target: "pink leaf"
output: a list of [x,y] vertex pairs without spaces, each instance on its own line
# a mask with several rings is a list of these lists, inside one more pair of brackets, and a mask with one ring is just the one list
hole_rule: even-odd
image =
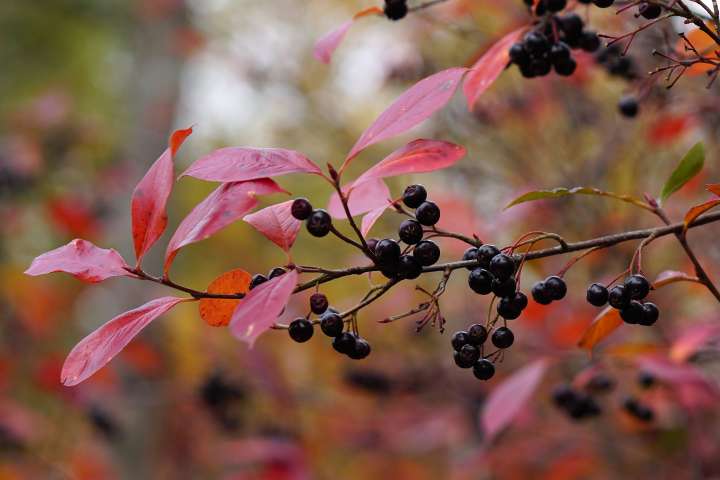
[[342,167],[344,167],[364,149],[369,146],[402,133],[419,124],[448,103],[452,97],[462,77],[468,69],[465,68],[451,68],[437,73],[421,80],[405,92],[386,110],[373,123],[361,136],[348,155]]
[[222,184],[191,211],[180,224],[168,244],[166,251],[164,267],[166,274],[181,247],[206,239],[240,218],[257,205],[256,195],[263,195],[282,192],[286,192],[273,181],[266,178],[253,181],[241,182],[233,182]]
[[74,386],[87,379],[106,364],[115,356],[144,328],[153,320],[164,313],[177,304],[188,299],[173,297],[163,297],[151,301],[135,309],[115,317],[87,336],[76,345],[69,354],[62,368],[61,379],[62,383],[67,386]]
[[649,355],[638,358],[639,368],[671,386],[681,404],[686,408],[691,409],[705,407],[715,408],[720,397],[717,386],[706,378],[704,374],[695,366],[687,364],[678,364],[665,357],[657,355]]
[[679,336],[673,343],[670,350],[669,355],[672,360],[678,362],[684,362],[693,356],[697,351],[705,346],[720,340],[720,323],[709,323],[693,326]]
[[353,188],[369,180],[383,178],[405,174],[428,172],[445,168],[452,165],[465,155],[466,151],[462,146],[447,142],[434,140],[419,139],[411,142],[395,151],[387,157],[368,170],[353,182]]
[[291,213],[291,208],[294,200],[290,200],[279,204],[272,205],[254,213],[245,216],[243,220],[249,223],[269,239],[285,251],[288,252],[294,243],[298,234],[302,222],[294,218]]
[[354,22],[354,18],[346,21],[322,37],[316,42],[313,50],[313,54],[315,58],[325,64],[329,64],[333,53],[337,48]]
[[372,228],[376,222],[382,215],[390,205],[389,201],[387,204],[374,209],[369,212],[362,218],[361,228],[361,232],[365,237]]
[[120,276],[135,276],[126,270],[128,266],[118,252],[113,249],[101,249],[90,242],[82,239],[74,239],[66,245],[45,253],[35,258],[25,274],[35,276],[42,275],[53,272],[66,272],[81,280],[92,283],[100,282],[108,278]]
[[539,359],[514,373],[491,392],[485,404],[481,417],[481,421],[486,441],[490,442],[497,434],[507,427],[530,399],[545,374],[548,364],[547,359]]
[[301,172],[322,175],[321,171],[315,163],[297,151],[275,148],[231,147],[216,150],[194,162],[181,176],[189,176],[207,181],[236,182]]
[[185,139],[192,133],[192,128],[182,130],[178,130],[173,133],[170,140],[168,149],[159,157],[136,187],[133,193],[131,202],[132,222],[132,233],[138,265],[144,255],[159,238],[163,233],[167,224],[167,218],[166,205],[172,189],[174,176],[173,169],[173,158]]
[[231,331],[235,337],[252,347],[259,336],[271,328],[289,301],[298,280],[298,274],[296,270],[292,270],[282,275],[261,284],[251,290],[248,294],[238,305],[233,314],[230,324]]
[[[380,179],[375,179],[364,182],[356,187],[348,186],[343,187],[343,191],[346,196],[349,195],[348,202],[348,206],[352,216],[360,215],[387,204],[391,194],[386,184]],[[328,204],[328,211],[330,215],[336,218],[345,218],[346,215],[337,193],[333,193]]]
[[526,27],[522,27],[507,34],[489,48],[485,54],[475,63],[468,73],[464,81],[463,90],[469,106],[471,110],[478,99],[495,81],[506,67],[509,60],[509,50],[512,44],[516,42],[522,33],[525,31]]

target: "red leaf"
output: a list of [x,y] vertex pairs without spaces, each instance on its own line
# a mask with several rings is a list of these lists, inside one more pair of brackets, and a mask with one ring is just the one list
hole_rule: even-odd
[[389,201],[387,204],[374,209],[369,212],[362,218],[361,228],[361,232],[364,236],[368,236],[367,235],[376,222],[382,215],[390,205]]
[[493,390],[487,398],[481,417],[481,421],[486,441],[490,442],[497,434],[507,427],[530,399],[545,374],[548,364],[547,359],[539,359],[514,373]]
[[451,68],[437,73],[421,80],[406,91],[386,110],[373,123],[360,137],[348,155],[344,163],[343,168],[364,149],[369,146],[402,133],[419,124],[448,103],[452,97],[462,77],[468,69],[465,68]]
[[259,285],[251,290],[248,294],[240,303],[233,314],[230,324],[231,331],[235,337],[252,347],[260,335],[270,329],[289,301],[298,280],[298,274],[296,270],[292,270],[284,274]]
[[294,201],[293,199],[279,204],[272,205],[254,213],[245,216],[243,220],[249,223],[269,239],[285,251],[288,252],[294,243],[298,234],[302,222],[294,218],[291,213],[291,207]]
[[683,233],[685,233],[689,227],[692,222],[696,220],[699,216],[708,211],[714,208],[720,204],[720,200],[714,199],[716,200],[710,200],[692,207],[686,212],[683,223]]
[[589,327],[586,329],[578,343],[578,347],[589,350],[592,350],[595,345],[606,338],[624,323],[617,310],[608,306],[601,311],[595,318]]
[[707,324],[695,325],[691,327],[679,336],[673,343],[670,350],[669,355],[672,360],[678,362],[684,362],[694,355],[700,348],[720,340],[720,323],[709,323]]
[[314,57],[322,63],[329,64],[333,53],[339,45],[354,22],[354,19],[349,19],[316,41],[313,51]]
[[125,269],[129,267],[118,252],[113,249],[101,249],[90,242],[82,239],[74,239],[66,245],[45,253],[35,258],[30,266],[24,273],[33,276],[42,275],[53,272],[66,272],[81,280],[92,283],[100,282],[108,278],[120,276],[135,276]]
[[489,48],[485,54],[475,63],[468,73],[464,81],[463,90],[469,106],[471,110],[478,99],[495,81],[506,67],[509,60],[509,50],[512,44],[516,42],[520,35],[525,31],[526,27],[522,27],[507,34]]
[[718,196],[720,196],[720,183],[716,184],[710,184],[706,186],[706,189],[710,192]]
[[240,218],[257,205],[256,195],[262,195],[282,192],[286,192],[273,181],[266,178],[253,181],[224,183],[215,190],[191,211],[180,224],[169,242],[166,250],[164,270],[167,273],[179,249],[189,244],[206,239]]
[[[348,206],[352,216],[360,215],[387,204],[391,194],[386,184],[380,179],[365,181],[356,187],[348,186],[343,187],[343,191],[346,196],[349,195],[348,202]],[[337,193],[333,193],[328,204],[328,211],[334,218],[345,218],[346,215]]]
[[639,369],[649,373],[671,387],[671,391],[677,396],[679,402],[687,409],[693,411],[698,408],[716,408],[720,393],[716,384],[710,381],[696,366],[676,363],[666,357],[655,355],[649,355],[638,359]]
[[168,149],[159,157],[136,187],[131,199],[132,223],[132,232],[137,261],[139,265],[144,255],[159,238],[165,230],[167,223],[166,205],[172,189],[174,176],[173,169],[173,157],[183,142],[192,132],[192,128],[175,131],[171,136]]
[[69,354],[64,363],[61,375],[61,382],[67,386],[74,386],[87,379],[105,365],[115,356],[144,328],[153,320],[164,313],[177,304],[188,299],[173,297],[163,297],[151,301],[135,309],[115,317],[87,336],[76,345]]
[[368,170],[353,182],[353,188],[369,180],[383,178],[411,173],[423,173],[446,168],[452,165],[465,155],[466,151],[462,146],[447,142],[434,140],[419,139],[411,142],[395,151]]
[[321,171],[317,165],[300,153],[292,150],[274,148],[229,147],[216,150],[194,162],[181,176],[188,176],[209,181],[232,182],[243,181],[301,172],[322,175]]

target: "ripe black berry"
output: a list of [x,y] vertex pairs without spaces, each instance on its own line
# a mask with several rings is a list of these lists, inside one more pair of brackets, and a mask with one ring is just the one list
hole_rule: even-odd
[[495,368],[492,362],[486,359],[479,359],[473,366],[473,375],[480,380],[488,380],[493,377],[495,372]]
[[385,266],[392,266],[398,264],[401,252],[401,249],[398,243],[392,239],[383,239],[378,242],[375,249],[375,254],[378,264]]
[[561,60],[565,60],[569,59],[571,55],[570,48],[564,42],[560,41],[552,45],[550,52],[550,58],[553,62],[557,62]]
[[[478,248],[473,247],[469,247],[464,253],[462,259],[464,261],[473,261],[477,262],[478,258]],[[477,267],[472,265],[467,267],[465,269],[472,270]]]
[[656,323],[659,317],[659,311],[658,307],[654,304],[650,302],[643,303],[643,312],[641,317],[638,323],[644,326],[650,326]]
[[547,305],[552,302],[552,298],[544,282],[536,282],[531,291],[532,296],[535,302],[542,305]]
[[344,323],[342,319],[339,314],[332,312],[328,311],[322,315],[320,319],[320,328],[324,334],[330,337],[337,337],[343,333]]
[[493,275],[488,271],[482,268],[476,268],[470,272],[468,279],[468,285],[476,293],[483,295],[489,294],[492,290],[492,283],[494,279]]
[[361,338],[357,338],[355,342],[354,347],[346,354],[352,359],[358,360],[366,358],[371,352],[371,347],[369,343],[365,340]]
[[489,270],[496,278],[502,281],[506,280],[512,276],[515,271],[515,261],[509,256],[501,253],[493,257],[491,261],[490,260]]
[[486,244],[479,247],[477,257],[479,266],[488,270],[491,259],[500,254],[500,250],[496,246],[488,244]]
[[488,335],[487,329],[483,325],[479,324],[474,324],[469,327],[467,332],[468,342],[474,345],[480,345],[484,343],[487,339]]
[[630,300],[629,296],[624,285],[615,285],[609,290],[608,295],[608,302],[612,307],[617,309],[621,309],[628,305]]
[[288,330],[290,337],[295,341],[301,343],[308,341],[313,335],[314,331],[312,323],[308,320],[304,318],[298,318],[290,323]]
[[538,31],[531,31],[525,35],[523,42],[525,49],[533,55],[538,56],[548,52],[550,48],[550,43],[545,35]]
[[464,331],[457,331],[453,336],[451,340],[452,345],[454,350],[459,351],[465,345],[470,344],[470,337],[468,332]]
[[567,1],[565,0],[545,0],[545,4],[548,11],[553,12],[558,12],[562,10],[566,7]]
[[535,76],[544,76],[550,73],[552,66],[551,62],[546,58],[536,58],[531,62],[530,66]]
[[614,379],[606,374],[598,373],[591,378],[585,386],[586,390],[590,391],[593,393],[605,393],[611,391],[615,387],[615,383]]
[[598,50],[601,44],[600,40],[596,32],[592,31],[584,31],[581,36],[579,41],[580,47],[584,50],[588,52],[594,52]]
[[319,315],[323,313],[328,309],[329,303],[327,298],[324,294],[320,293],[316,293],[310,296],[310,303],[311,311],[316,314]]
[[620,315],[624,322],[631,324],[638,324],[641,320],[643,316],[643,304],[636,300],[631,300],[628,305],[620,310]]
[[421,224],[415,220],[407,219],[402,222],[399,228],[399,238],[407,244],[412,245],[419,243],[422,239],[423,235],[423,228]]
[[555,387],[552,392],[552,398],[555,405],[561,408],[569,408],[576,401],[577,397],[577,393],[570,386],[566,384],[562,384]]
[[306,228],[311,235],[318,237],[324,237],[330,232],[332,223],[330,215],[324,209],[315,209],[306,221]]
[[385,0],[384,13],[386,17],[394,21],[399,20],[403,18],[407,15],[408,11],[406,0]]
[[571,58],[567,58],[569,59],[560,60],[553,63],[553,66],[557,74],[563,76],[568,76],[572,75],[575,71],[577,67],[576,61]]
[[413,255],[422,266],[430,266],[437,262],[440,256],[440,251],[438,245],[429,240],[423,240],[416,245],[413,250]]
[[417,221],[421,224],[427,226],[433,226],[439,221],[440,217],[440,210],[438,206],[434,203],[430,201],[425,201],[417,208],[415,213]]
[[397,269],[399,274],[402,278],[409,279],[414,279],[419,277],[422,273],[422,266],[419,262],[414,256],[408,255],[402,255],[399,260],[399,264]]
[[656,4],[643,3],[639,7],[639,13],[645,18],[651,20],[657,18],[661,15],[662,11],[662,7]]
[[566,408],[571,418],[576,419],[583,419],[583,418],[595,416],[601,413],[600,407],[595,400],[591,396],[584,393],[577,393],[573,402]]
[[625,279],[624,284],[627,293],[631,299],[640,300],[644,299],[649,294],[650,288],[650,282],[642,275],[636,274]]
[[516,308],[511,299],[507,298],[502,298],[498,303],[496,309],[498,314],[503,318],[507,320],[513,320],[519,317],[521,313],[521,310]]
[[593,0],[593,2],[597,7],[602,8],[607,8],[613,5],[614,1],[615,0]]
[[625,411],[637,419],[646,422],[651,422],[654,418],[654,412],[648,407],[639,402],[638,400],[632,397],[630,397],[625,399],[623,403],[623,407]]
[[268,279],[265,275],[259,274],[255,274],[252,278],[249,285],[249,289],[251,290],[258,286],[259,285],[268,281]]
[[461,368],[471,368],[479,358],[479,352],[478,348],[469,344],[465,344],[467,345],[462,346],[460,350],[454,352],[454,359],[456,364]]
[[366,240],[366,243],[369,250],[374,253],[375,251],[375,249],[379,240],[375,238],[371,238]]
[[608,300],[608,292],[607,288],[603,285],[598,283],[594,283],[588,288],[586,296],[587,301],[592,305],[598,307],[602,306],[606,304]]
[[511,304],[517,309],[521,311],[525,309],[528,305],[528,301],[527,297],[524,293],[520,292],[515,292],[511,299]]
[[645,389],[652,387],[655,383],[656,379],[651,373],[647,372],[641,371],[638,375],[637,381],[640,386]]
[[559,24],[561,29],[565,34],[566,38],[578,38],[580,35],[584,26],[584,23],[582,19],[578,14],[574,13],[569,13],[559,18]]
[[514,340],[514,335],[510,329],[506,327],[500,327],[493,332],[491,339],[492,343],[498,348],[504,349],[509,347],[513,344]]
[[493,279],[491,286],[493,293],[500,298],[511,297],[515,294],[516,288],[515,278],[511,277],[501,282],[498,278]]
[[272,269],[271,269],[269,273],[268,274],[268,279],[272,279],[280,276],[286,273],[285,269],[281,267],[276,267]]
[[356,338],[354,335],[348,332],[345,332],[335,337],[332,343],[333,348],[340,353],[346,354],[354,349]]
[[565,297],[567,291],[567,287],[565,281],[561,278],[557,276],[551,276],[544,280],[546,290],[548,291],[549,295],[552,300],[560,300]]
[[522,43],[516,43],[511,46],[508,52],[510,60],[514,63],[520,65],[529,63],[530,58],[529,54],[525,49]]
[[621,114],[626,117],[631,118],[635,117],[639,110],[639,106],[637,101],[634,97],[630,96],[626,96],[620,99],[618,104],[618,108]]
[[310,202],[305,198],[296,198],[292,204],[291,209],[291,213],[294,218],[298,220],[306,220],[310,216],[313,211],[313,208]]
[[427,192],[423,185],[415,184],[407,187],[404,191],[402,198],[404,204],[408,207],[413,209],[419,207],[427,198]]

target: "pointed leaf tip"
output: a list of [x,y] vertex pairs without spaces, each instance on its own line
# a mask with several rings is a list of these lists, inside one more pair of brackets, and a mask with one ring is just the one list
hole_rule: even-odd
[[704,164],[705,154],[703,143],[698,142],[686,154],[672,173],[666,182],[662,190],[661,196],[661,200],[665,200],[682,187],[696,175],[700,172]]

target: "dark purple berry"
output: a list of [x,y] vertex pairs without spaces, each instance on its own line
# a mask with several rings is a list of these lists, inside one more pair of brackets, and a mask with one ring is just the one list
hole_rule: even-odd
[[438,206],[434,203],[430,201],[425,201],[417,208],[415,213],[417,221],[421,224],[427,226],[433,226],[439,221],[440,217],[440,210]]
[[662,6],[655,4],[644,3],[639,6],[639,14],[645,18],[649,20],[655,19],[659,17],[662,13]]
[[422,266],[430,266],[437,262],[440,256],[440,250],[436,243],[429,240],[423,240],[416,245],[413,250],[413,255]]
[[492,283],[494,279],[493,274],[482,268],[476,268],[470,272],[468,279],[468,285],[476,293],[483,295],[489,294],[492,290]]
[[333,312],[327,311],[320,317],[320,328],[324,334],[330,337],[337,337],[343,333],[344,323],[342,319],[339,314]]
[[512,62],[519,65],[527,64],[531,58],[525,49],[522,43],[515,43],[510,47],[509,52],[509,57]]
[[454,352],[454,359],[456,364],[461,368],[471,368],[479,358],[479,352],[478,348],[469,344],[465,344],[467,345],[462,346],[460,350]]
[[465,331],[459,331],[455,333],[454,332],[451,342],[454,350],[459,351],[465,345],[469,344],[470,340],[469,333]]
[[399,264],[397,268],[399,274],[402,278],[407,279],[414,279],[419,277],[422,273],[422,266],[419,262],[414,256],[410,255],[402,255],[399,260]]
[[304,318],[298,318],[290,323],[288,330],[290,337],[295,341],[301,343],[308,341],[313,335],[314,331],[312,323],[308,320]]
[[621,309],[628,305],[630,300],[629,296],[624,285],[616,285],[609,289],[608,296],[608,302],[612,307],[617,309]]
[[645,298],[649,293],[651,287],[649,281],[642,275],[636,274],[625,279],[624,284],[625,288],[630,299],[641,300]]
[[427,198],[427,192],[423,185],[415,184],[407,187],[404,191],[402,198],[403,202],[407,207],[415,209],[421,205]]
[[535,302],[542,305],[547,305],[552,302],[552,298],[544,282],[536,282],[531,291],[532,296]]
[[593,283],[587,290],[586,298],[589,303],[594,306],[600,307],[606,304],[608,300],[608,292],[607,288],[603,285],[598,283]]
[[545,0],[545,4],[548,11],[553,13],[558,12],[562,10],[566,7],[568,1],[564,0]]
[[324,237],[330,232],[332,224],[332,220],[329,214],[324,209],[315,209],[307,219],[306,224],[307,229],[310,234],[316,237]]
[[378,263],[383,266],[395,266],[398,264],[401,253],[401,249],[398,243],[392,239],[383,239],[378,242],[375,249],[375,255]]
[[553,63],[570,59],[571,55],[570,48],[564,42],[560,41],[560,42],[553,44],[550,51],[550,58]]
[[525,35],[523,42],[525,48],[530,54],[534,56],[538,56],[544,54],[548,52],[550,48],[550,43],[545,35],[538,31],[532,31]]
[[614,1],[615,0],[593,0],[593,2],[597,7],[602,8],[607,8],[613,5]]
[[348,332],[345,332],[335,337],[332,343],[333,348],[340,353],[346,354],[353,350],[356,342],[356,337],[352,334]]
[[623,307],[620,311],[620,315],[624,322],[631,324],[638,324],[642,320],[643,314],[643,304],[636,300],[631,300],[627,306]]
[[566,384],[562,384],[557,386],[553,389],[552,394],[553,403],[560,408],[568,408],[577,401],[577,394],[575,390],[570,386]]
[[502,298],[498,303],[496,309],[498,314],[503,318],[507,320],[513,320],[517,318],[522,314],[521,310],[516,308],[511,299],[507,298]]
[[495,372],[495,368],[492,362],[486,359],[479,359],[473,366],[473,372],[474,376],[480,380],[488,380],[494,376]]
[[642,371],[638,375],[637,381],[640,386],[645,389],[650,388],[655,384],[656,380],[654,375],[648,372]]
[[394,21],[400,20],[406,16],[408,12],[408,8],[406,0],[385,0],[384,13],[387,18]]
[[571,58],[560,60],[554,62],[553,66],[557,74],[563,76],[571,76],[575,71],[577,67],[577,64],[575,60]]
[[423,235],[423,228],[421,224],[415,220],[407,219],[402,222],[399,228],[399,238],[407,244],[412,245],[419,243],[422,239]]
[[596,32],[592,31],[584,31],[580,38],[580,47],[584,50],[588,52],[594,52],[598,50],[601,44],[600,40]]
[[567,287],[565,281],[561,278],[557,276],[551,276],[544,280],[546,290],[548,291],[549,295],[552,300],[560,300],[564,298],[567,292]]
[[639,107],[637,100],[632,96],[626,96],[620,99],[618,104],[618,108],[621,114],[626,117],[631,118],[635,117],[638,113]]
[[371,346],[365,339],[359,338],[355,342],[354,347],[347,354],[351,359],[358,360],[366,358],[371,352]]
[[515,271],[516,266],[512,257],[502,253],[493,257],[491,261],[490,260],[489,270],[497,279],[504,281],[510,278]]
[[581,33],[584,26],[584,23],[582,19],[578,14],[574,13],[569,13],[559,18],[559,25],[561,30],[565,33],[566,37],[579,37]]
[[467,333],[469,343],[476,345],[481,345],[487,340],[488,334],[487,330],[484,325],[478,324],[473,324],[468,328]]
[[659,317],[659,310],[655,303],[647,302],[642,305],[643,312],[641,317],[638,323],[644,326],[650,326],[656,323]]
[[251,290],[258,286],[259,285],[268,281],[268,279],[265,275],[259,274],[254,274],[250,282],[249,289]]
[[291,209],[291,214],[295,219],[303,221],[307,219],[313,212],[313,208],[310,202],[305,198],[296,198],[292,204]]
[[525,309],[528,305],[528,301],[527,297],[524,293],[520,292],[515,292],[511,299],[511,304],[517,309],[521,311]]
[[[464,261],[473,261],[477,262],[478,258],[478,248],[474,247],[469,247],[464,253],[462,259]],[[473,270],[478,265],[473,265],[466,267],[466,269],[471,270]]]
[[272,269],[271,269],[269,273],[268,274],[268,279],[272,279],[280,276],[286,273],[285,269],[281,267],[276,267]]
[[499,249],[495,245],[486,244],[479,247],[478,248],[477,260],[480,267],[487,269],[489,268],[490,262],[493,258],[501,253]]
[[516,290],[516,283],[514,278],[511,277],[501,282],[498,278],[494,278],[491,285],[492,291],[495,295],[501,298],[511,297],[515,294]]
[[491,340],[494,346],[498,348],[504,349],[508,348],[513,344],[514,340],[514,334],[509,328],[505,327],[500,327],[494,331],[492,335]]
[[329,303],[327,298],[324,294],[320,293],[316,293],[310,296],[310,303],[311,311],[316,314],[319,315],[323,313],[328,309]]

